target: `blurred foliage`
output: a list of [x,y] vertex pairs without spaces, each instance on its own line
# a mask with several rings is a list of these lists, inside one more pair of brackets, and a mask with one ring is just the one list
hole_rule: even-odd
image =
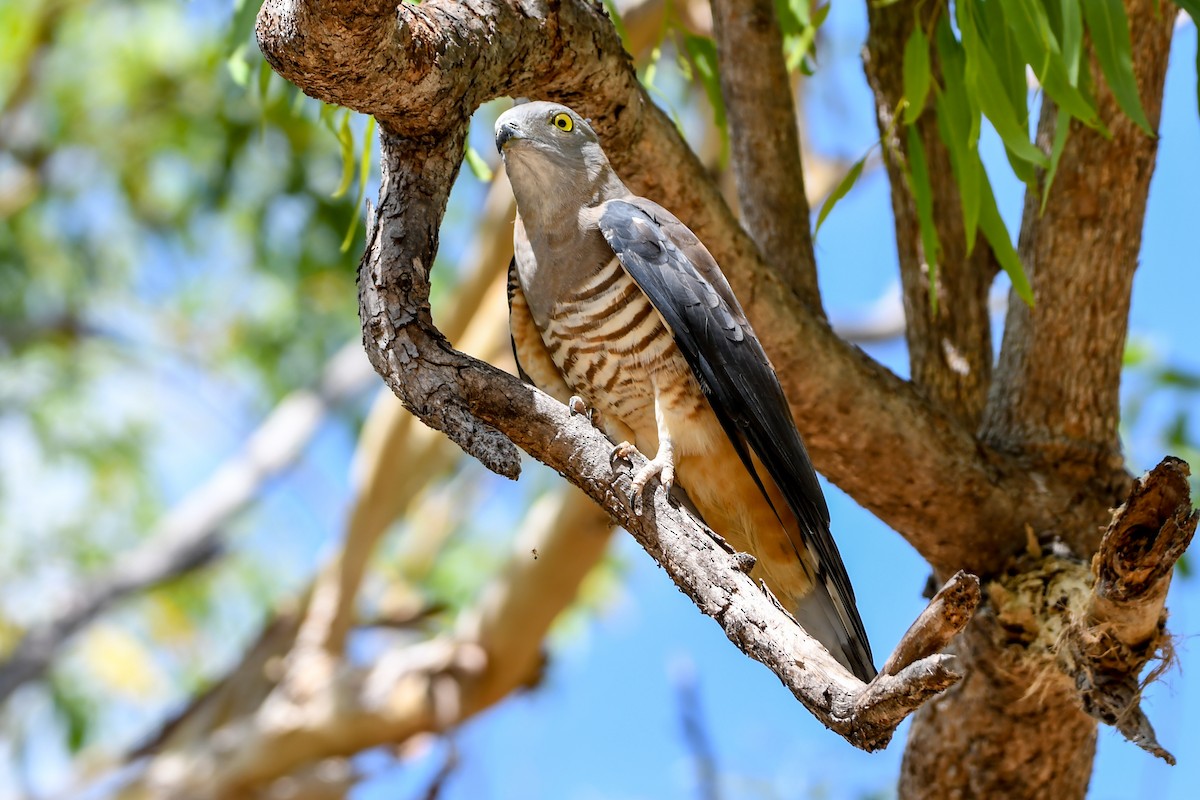
[[[359,337],[355,267],[362,240],[361,212],[374,164],[372,122],[308,98],[269,71],[250,39],[258,0],[33,0],[0,3],[0,657],[71,588],[106,567],[150,532],[168,502],[204,478],[283,394],[314,382],[333,351]],[[152,591],[137,607],[117,609],[80,636],[43,682],[0,710],[0,739],[18,743],[7,751],[23,770],[40,749],[75,751],[99,740],[119,748],[147,731],[167,708],[207,684],[277,601],[296,532],[285,523],[316,517],[305,496],[289,515],[252,511],[236,524],[237,532],[268,530],[262,552],[240,547],[232,562]],[[382,545],[363,593],[364,612],[381,616],[413,600],[442,610],[430,627],[445,627],[503,561],[511,533],[534,496],[557,484],[549,478],[523,482],[523,494],[501,500],[498,480],[471,462],[432,484],[414,516]],[[990,239],[1003,231],[977,156],[978,125],[1003,109],[970,103],[947,78],[927,74],[931,46],[956,53],[964,75],[987,54],[1008,81],[1025,55],[951,29],[948,13],[905,56],[908,124],[930,110],[954,123],[956,170],[971,216]],[[715,46],[668,5],[661,32],[639,65],[643,81],[680,126],[710,112],[714,124],[694,126],[722,147],[710,160],[723,166],[728,152]],[[1145,439],[1146,404],[1177,403],[1169,430],[1151,432],[1155,445],[1200,463],[1194,419],[1200,378],[1146,358],[1129,362],[1138,387],[1130,395],[1127,425]],[[808,75],[820,65],[820,31],[831,6],[806,0],[777,0],[789,68]],[[611,558],[584,585],[582,603],[556,628],[556,642],[580,636],[583,617],[618,595],[624,565]],[[445,236],[433,276],[435,305],[453,293],[454,262],[470,237]],[[1075,29],[1060,21],[1038,64],[1077,64]],[[466,151],[474,178],[487,180],[496,162],[486,130]],[[1119,35],[1096,44],[1120,85],[1123,54]],[[466,231],[478,204],[451,203],[445,225]],[[821,222],[862,174],[863,156],[820,211]],[[361,424],[361,407],[343,410],[341,434],[350,442]],[[1025,88],[1002,125],[1028,126]],[[1088,94],[1070,70],[1055,92]],[[322,473],[306,478],[323,493],[337,477]],[[433,543],[423,556],[408,549],[417,538]],[[999,3],[960,4],[990,14]],[[454,191],[480,193],[471,179]],[[1016,141],[1014,169],[1027,154]]]
[[[42,0],[0,5],[0,582],[0,648],[12,647],[23,627],[47,614],[63,591],[102,569],[147,534],[164,509],[163,500],[201,479],[214,453],[174,448],[192,433],[234,446],[250,424],[286,392],[314,381],[332,352],[358,335],[354,256],[340,252],[344,237],[361,243],[361,199],[373,159],[360,153],[372,141],[366,120],[307,98],[266,69],[249,36],[258,1],[216,2]],[[247,589],[243,574],[221,601],[212,593],[231,586],[220,577],[183,580],[153,592],[140,615],[123,613],[83,635],[49,680],[50,696],[72,750],[85,743],[107,707],[165,699],[213,668],[211,643],[197,634],[222,626],[233,597],[260,606],[272,593]],[[270,565],[246,563],[237,566],[272,582]],[[348,179],[345,164],[348,138],[354,151]]]

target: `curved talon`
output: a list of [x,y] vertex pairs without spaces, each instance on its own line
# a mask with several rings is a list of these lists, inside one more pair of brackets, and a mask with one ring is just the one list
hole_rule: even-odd
[[674,483],[674,468],[672,455],[669,449],[665,452],[661,451],[658,455],[639,470],[632,481],[631,503],[636,514],[641,515],[643,506],[643,493],[646,485],[650,479],[657,476],[661,485],[669,495]]
[[589,410],[583,398],[577,395],[573,395],[569,398],[568,405],[569,409],[572,415],[588,414]]
[[628,461],[631,456],[639,452],[633,444],[627,441],[624,441],[619,444],[615,445],[609,455],[610,465],[614,466],[618,460]]

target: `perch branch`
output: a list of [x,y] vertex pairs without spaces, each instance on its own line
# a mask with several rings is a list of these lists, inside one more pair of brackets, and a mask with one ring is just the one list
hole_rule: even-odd
[[[698,233],[717,257],[762,338],[791,398],[795,417],[818,467],[849,494],[909,539],[934,568],[949,575],[959,568],[986,572],[1000,569],[1015,545],[1004,533],[1028,522],[1039,528],[1092,523],[1100,509],[1079,502],[1071,487],[1032,475],[1016,459],[979,447],[971,430],[862,352],[844,342],[764,262],[669,119],[647,98],[609,21],[595,4],[572,0],[537,10],[506,0],[476,0],[466,3],[429,0],[418,5],[369,0],[332,5],[304,0],[266,0],[256,27],[260,46],[276,70],[311,94],[376,115],[396,146],[432,155],[430,164],[412,162],[412,178],[395,169],[393,191],[412,192],[410,212],[419,204],[422,210],[399,226],[409,239],[401,264],[418,259],[424,272],[432,262],[432,248],[422,254],[413,241],[435,242],[449,183],[457,172],[468,114],[482,101],[505,94],[562,100],[593,120],[618,171],[633,189],[666,205]],[[457,407],[430,407],[424,416],[503,474],[515,474],[518,458],[502,438]],[[905,470],[866,470],[863,465],[891,461],[903,453]],[[392,369],[377,363],[384,373],[398,374],[408,356],[391,350]],[[375,338],[376,308],[364,316],[369,341]],[[950,475],[960,490],[952,495],[943,490]]]

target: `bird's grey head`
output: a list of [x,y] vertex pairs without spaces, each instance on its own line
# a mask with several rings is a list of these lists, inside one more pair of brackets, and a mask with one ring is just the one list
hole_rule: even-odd
[[607,199],[613,190],[624,188],[613,172],[591,125],[573,110],[562,104],[539,101],[518,105],[500,115],[495,126],[496,145],[505,163],[522,214],[534,211],[529,206],[569,193],[578,195],[584,205]]

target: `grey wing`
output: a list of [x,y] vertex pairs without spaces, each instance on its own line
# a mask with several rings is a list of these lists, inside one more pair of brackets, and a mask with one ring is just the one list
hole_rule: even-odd
[[793,541],[798,553],[809,550],[818,566],[817,588],[829,595],[855,649],[856,674],[868,681],[874,674],[867,636],[856,607],[853,590],[829,528],[829,512],[810,459],[795,425],[780,383],[764,351],[711,255],[687,228],[662,208],[640,198],[633,201],[617,200],[605,204],[598,223],[607,242],[671,329],[674,340],[695,374],[706,397],[751,475],[761,482],[746,449],[747,444],[759,458],[800,524],[802,541]]

